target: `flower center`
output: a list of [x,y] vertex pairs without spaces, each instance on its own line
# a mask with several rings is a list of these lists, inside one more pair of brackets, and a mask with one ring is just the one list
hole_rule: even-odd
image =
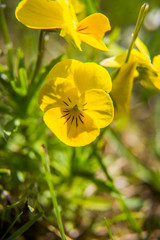
[[85,115],[82,113],[88,109],[84,108],[84,105],[85,107],[87,103],[83,104],[82,106],[82,110],[79,110],[78,106],[76,103],[73,107],[73,104],[70,98],[69,99],[69,96],[67,101],[63,101],[63,102],[65,105],[66,106],[62,109],[63,115],[62,114],[61,118],[65,118],[65,120],[64,124],[65,124],[70,121],[71,126],[72,125],[75,124],[77,128],[79,125],[80,124],[84,124],[84,121]]
[[77,105],[76,104],[73,108],[73,111],[78,112],[79,110]]

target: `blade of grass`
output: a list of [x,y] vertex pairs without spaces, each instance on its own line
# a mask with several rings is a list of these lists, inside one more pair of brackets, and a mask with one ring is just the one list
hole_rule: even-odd
[[0,239],[1,240],[3,240],[5,237],[13,227],[14,225],[19,219],[23,213],[22,211],[15,219],[12,223],[4,234]]
[[105,223],[108,231],[108,234],[111,240],[115,240],[114,239],[110,230],[108,222],[106,218],[104,218]]
[[18,239],[16,238],[20,236],[30,228],[42,215],[44,213],[39,213],[33,217],[30,221],[25,224],[15,232],[8,238],[7,239],[7,240],[11,240]]
[[51,176],[50,168],[49,157],[46,150],[45,146],[44,145],[42,146],[43,152],[41,154],[42,163],[45,171],[45,175],[48,186],[50,191],[52,202],[54,207],[55,213],[57,220],[59,228],[61,234],[62,240],[66,240],[66,239],[63,226],[61,217],[57,201],[56,196],[56,194],[52,183]]
[[139,235],[140,237],[141,235],[141,231],[132,215],[131,211],[129,209],[126,204],[125,200],[122,195],[119,191],[115,185],[113,180],[109,174],[107,170],[107,169],[103,163],[102,159],[98,152],[95,149],[95,156],[97,159],[101,167],[101,168],[109,182],[108,185],[109,183],[109,185],[112,189],[113,194],[115,198],[119,201],[121,207],[123,212],[125,213],[128,220],[128,221],[135,232],[136,231]]
[[[106,191],[108,187],[108,189],[112,189],[110,191],[113,195],[119,202],[123,212],[126,214],[126,219],[127,217],[128,221],[132,227],[139,235],[141,238],[141,231],[132,215],[132,214],[128,207],[127,206],[123,197],[115,185],[113,180],[109,174],[106,167],[103,162],[101,157],[98,151],[97,152],[97,147],[98,141],[94,143],[92,149],[93,149],[88,159],[93,158],[91,157],[95,156],[98,162],[108,181],[106,185],[107,185],[106,189]],[[97,139],[101,140],[99,139],[103,137],[106,132],[108,133],[109,131],[109,134],[112,130],[108,128],[105,128],[101,133],[100,138]],[[120,141],[118,143],[123,145]],[[110,139],[110,138],[111,137],[107,138]]]
[[114,130],[110,128],[106,133],[107,139],[110,139],[111,143],[113,140],[114,145],[116,145],[119,154],[125,156],[131,163],[133,168],[137,169],[136,170],[134,173],[136,176],[146,182],[148,182],[158,190],[160,190],[160,176],[158,172],[157,173],[153,171],[154,170],[148,168],[143,164],[141,163],[140,159],[139,159],[132,153],[130,149],[125,146],[121,141],[120,137],[119,136]]

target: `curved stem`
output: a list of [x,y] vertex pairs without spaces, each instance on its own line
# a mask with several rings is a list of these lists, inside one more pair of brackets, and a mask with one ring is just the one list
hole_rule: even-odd
[[34,70],[29,84],[31,84],[34,80],[37,74],[38,73],[41,66],[43,56],[44,52],[44,41],[45,43],[44,38],[44,33],[46,33],[42,30],[40,31],[39,40],[38,49],[36,61]]
[[66,239],[65,235],[62,221],[58,205],[56,195],[53,184],[51,178],[50,166],[49,157],[45,146],[43,144],[42,149],[43,147],[43,153],[41,155],[43,167],[44,167],[46,180],[50,191],[52,202],[54,207],[55,213],[57,220],[60,232],[62,239],[62,240],[66,240]]

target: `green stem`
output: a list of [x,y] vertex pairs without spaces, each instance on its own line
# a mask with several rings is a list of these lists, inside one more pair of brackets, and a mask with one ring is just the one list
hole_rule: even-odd
[[[136,222],[132,216],[132,215],[125,202],[122,195],[119,191],[115,185],[113,180],[109,173],[108,172],[106,167],[103,162],[101,157],[97,150],[97,143],[99,142],[95,142],[95,143],[92,149],[94,149],[93,150],[89,157],[90,159],[93,156],[95,156],[101,168],[105,175],[108,180],[107,185],[110,188],[112,188],[113,192],[114,193],[116,198],[119,202],[121,206],[122,210],[123,211],[124,211],[129,222],[132,227],[139,235],[141,238],[141,232]],[[101,135],[99,139],[105,134],[106,130],[110,132],[110,131],[112,131],[107,128],[105,128],[101,133]]]
[[147,168],[148,167],[144,165],[137,156],[134,155],[131,150],[122,143],[120,138],[118,134],[114,130],[110,128],[106,133],[107,138],[110,139],[111,143],[113,141],[117,148],[119,154],[125,156],[126,159],[128,159],[132,165],[133,169],[138,169],[138,171],[135,171],[135,175],[139,178],[143,180],[145,182],[149,183],[154,186],[153,187],[159,191],[160,189],[160,182],[159,173],[156,172],[151,169]]
[[45,43],[44,36],[45,32],[42,30],[41,29],[39,37],[39,41],[37,55],[35,66],[31,79],[30,84],[31,85],[35,78],[37,74],[38,73],[41,66],[42,60],[44,53],[44,41]]
[[129,60],[130,55],[133,48],[135,44],[136,39],[138,36],[139,32],[141,28],[145,17],[148,9],[149,8],[149,4],[148,3],[144,3],[141,8],[139,13],[135,28],[133,35],[132,40],[130,44],[128,52],[125,63],[127,63]]
[[51,179],[50,165],[49,160],[48,154],[47,154],[45,146],[44,145],[42,146],[44,151],[43,152],[41,155],[43,167],[44,167],[46,180],[49,188],[52,200],[53,205],[55,210],[55,213],[57,220],[60,232],[62,239],[62,240],[66,240],[66,239],[63,226],[61,217],[57,201],[55,192]]
[[108,184],[112,187],[113,191],[116,195],[116,197],[120,204],[122,208],[122,209],[125,213],[129,222],[132,227],[139,235],[140,237],[141,232],[139,227],[138,227],[136,222],[132,216],[132,214],[126,204],[124,199],[123,198],[122,194],[121,194],[115,185],[113,180],[111,176],[109,174],[106,167],[103,162],[101,157],[97,151],[95,155],[101,167],[101,168],[109,182]]
[[107,219],[106,218],[104,219],[108,232],[108,234],[111,240],[114,240],[111,232],[109,226]]
[[13,57],[12,42],[11,42],[9,34],[7,25],[3,9],[1,0],[0,3],[0,26],[4,40],[5,46],[7,50],[7,61],[11,76],[11,80],[12,79],[14,78],[13,61]]
[[76,149],[74,146],[72,149],[72,153],[70,165],[70,173],[73,174],[74,174],[75,170],[77,166],[76,155]]
[[91,0],[86,0],[86,4],[88,12],[88,14],[93,14],[97,12],[97,9],[95,5],[95,1]]

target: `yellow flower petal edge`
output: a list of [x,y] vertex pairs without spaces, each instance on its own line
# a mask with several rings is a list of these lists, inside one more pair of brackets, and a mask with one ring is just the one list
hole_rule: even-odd
[[78,23],[78,21],[71,1],[63,0],[51,1],[53,0],[22,0],[18,5],[15,12],[16,17],[19,21],[25,25],[30,28],[37,29],[61,29],[61,36],[64,37],[69,34],[74,41],[77,47],[81,50],[81,41],[85,42],[95,48],[105,51],[109,50],[102,41],[102,39],[105,33],[111,29],[110,24],[108,18],[103,15],[99,13],[91,15],[84,19]]
[[55,65],[52,69],[48,75],[46,79],[47,82],[57,77],[66,78],[70,79],[77,88],[81,93],[84,91],[95,88],[96,89],[102,89],[108,93],[110,92],[112,87],[112,83],[111,78],[107,70],[101,66],[95,63],[83,63],[77,60],[69,59],[60,62]]
[[158,72],[160,73],[160,55],[158,55],[154,57],[153,60],[153,65],[154,67],[157,71]]
[[105,33],[106,32],[110,30],[111,28],[108,18],[102,14],[98,13],[97,13],[89,16],[82,20],[77,26],[77,30],[80,40],[98,49],[105,51],[109,50],[108,49],[102,41],[101,39],[102,39]]
[[18,5],[15,12],[16,18],[27,27],[35,29],[48,29],[63,28],[64,26],[63,11],[61,6],[58,2],[54,1],[38,0],[22,0]]
[[[81,146],[86,145],[95,140],[95,138],[99,135],[100,129],[107,126],[112,122],[114,114],[114,110],[112,101],[109,95],[103,88],[103,83],[101,89],[100,86],[102,85],[97,85],[98,78],[106,77],[103,71],[108,72],[98,65],[94,63],[82,63],[78,61],[74,60],[64,60],[61,64],[57,63],[58,67],[56,72],[51,70],[47,78],[49,78],[41,89],[39,93],[38,100],[41,110],[44,111],[44,120],[46,124],[55,135],[63,142],[71,146]],[[95,78],[90,86],[88,83],[89,88],[81,89],[83,85],[87,85],[87,74],[89,76],[88,81],[90,81],[90,70],[94,68]],[[78,65],[74,63],[78,63],[79,81],[81,81],[80,85],[77,84],[77,75],[75,74],[77,66]],[[61,73],[62,73],[64,69],[66,69],[64,77]],[[90,66],[85,68],[84,72],[84,66]],[[101,69],[102,77],[100,71]],[[53,69],[57,67],[55,66]]]
[[135,44],[139,51],[143,53],[146,57],[150,59],[150,56],[149,51],[145,44],[138,38],[137,37]]
[[[109,125],[112,122],[114,114],[113,109],[113,104],[109,94],[107,94],[102,90],[97,89],[95,90],[89,90],[82,94],[81,98],[85,98],[85,100],[87,103],[87,115],[94,119],[94,121],[99,128],[103,128],[107,125],[105,124]],[[108,114],[105,113],[107,112]]]

